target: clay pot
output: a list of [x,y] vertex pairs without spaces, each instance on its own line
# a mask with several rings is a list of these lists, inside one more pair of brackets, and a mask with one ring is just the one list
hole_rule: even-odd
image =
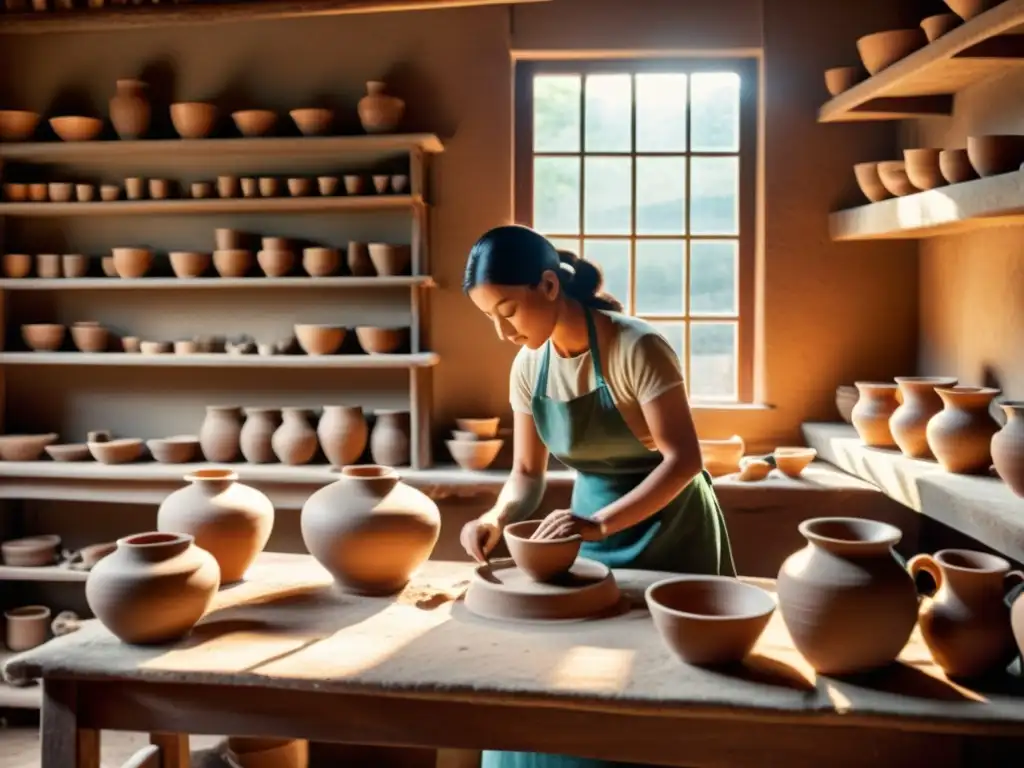
[[291,242],[288,238],[280,237],[268,237],[261,238],[262,250],[269,251],[292,251],[292,246]]
[[869,74],[874,75],[926,45],[928,41],[923,29],[915,28],[884,31],[863,36],[857,40],[857,48],[862,61]]
[[391,354],[396,352],[408,342],[409,328],[403,328],[357,327],[355,330],[358,341],[363,350],[369,354]]
[[392,191],[398,194],[404,193],[408,187],[409,181],[409,176],[405,174],[396,174],[391,176],[391,183]]
[[1000,429],[989,411],[992,400],[1000,393],[997,388],[958,387],[936,388],[936,392],[943,402],[944,408],[928,421],[926,429],[927,442],[934,456],[946,471],[957,473],[987,472],[992,463],[991,450],[991,440]]
[[2,554],[2,561],[5,566],[18,567],[44,567],[53,564],[57,558],[58,548],[61,542],[60,537],[55,535],[42,535],[4,541],[0,547],[0,554]]
[[945,0],[947,6],[963,19],[968,20],[999,4],[1003,0]]
[[71,326],[71,336],[76,347],[83,353],[98,353],[106,351],[108,344],[109,334],[106,328],[94,322],[80,322]]
[[44,183],[33,183],[28,185],[28,192],[30,201],[35,202],[46,202],[48,199],[48,186]]
[[68,142],[89,141],[94,139],[101,133],[103,126],[103,121],[95,118],[80,116],[64,116],[51,118],[49,122],[50,126],[60,139]]
[[230,249],[226,250],[214,250],[213,261],[215,269],[220,276],[226,278],[236,278],[245,277],[252,265],[252,252],[244,249]]
[[220,198],[228,199],[237,197],[240,189],[238,178],[231,175],[222,175],[217,177],[217,193]]
[[12,142],[25,141],[32,137],[40,120],[40,115],[33,112],[21,110],[0,110],[0,141]]
[[333,110],[322,108],[302,108],[292,110],[289,114],[301,133],[305,136],[316,136],[329,134],[334,117]]
[[848,424],[852,424],[852,410],[859,398],[859,392],[855,386],[845,385],[839,385],[836,390],[835,402],[837,410],[842,420]]
[[264,549],[273,529],[275,514],[273,505],[267,496],[258,490],[238,482],[238,476],[234,471],[222,469],[205,469],[188,474],[183,478],[190,484],[169,495],[158,508],[157,527],[160,531],[188,534],[194,538],[196,546],[210,553],[219,564],[221,584],[226,584],[240,581],[259,553]]
[[924,30],[926,37],[929,42],[933,42],[954,29],[961,24],[961,19],[955,14],[947,13],[928,16],[920,22],[920,26]]
[[361,406],[328,405],[323,407],[323,413],[317,427],[317,436],[321,447],[330,464],[338,467],[353,464],[363,455],[368,443],[369,431]]
[[896,397],[897,387],[896,383],[856,382],[855,384],[859,392],[859,397],[851,413],[852,423],[864,444],[873,447],[897,447],[889,428],[889,419],[899,404]]
[[930,148],[904,149],[905,170],[909,181],[916,188],[920,190],[929,190],[942,186],[946,183],[939,168],[939,160],[940,150]]
[[262,250],[257,253],[257,261],[261,269],[267,277],[282,277],[288,274],[291,270],[295,260],[293,251],[277,250],[272,251]]
[[386,83],[379,81],[371,81],[366,83],[367,95],[361,98],[357,106],[358,115],[363,128],[369,134],[393,132],[398,126],[404,113],[405,105],[403,100],[386,94]]
[[336,248],[308,247],[303,250],[302,264],[304,269],[311,277],[322,277],[331,275],[337,271],[340,263],[340,254]]
[[33,261],[32,256],[28,254],[3,254],[3,269],[5,277],[18,279],[26,277],[31,273]]
[[13,652],[21,652],[29,650],[45,643],[48,639],[51,616],[51,611],[48,607],[39,605],[32,605],[12,609],[5,612],[4,616],[6,621],[5,636],[5,643],[8,649]]
[[428,559],[438,539],[441,521],[437,506],[426,494],[401,482],[397,471],[388,467],[370,465],[343,467],[337,481],[313,493],[302,508],[300,520],[302,536],[308,550],[331,574],[337,584],[346,590],[363,594],[393,594],[405,586],[413,572]]
[[121,191],[120,186],[113,184],[105,184],[100,186],[100,197],[103,202],[111,202],[119,199]]
[[66,462],[83,461],[91,459],[91,454],[87,445],[83,444],[73,444],[51,445],[44,447],[45,452],[53,461],[62,462]]
[[169,260],[173,271],[176,277],[185,279],[200,277],[209,267],[211,260],[210,254],[206,253],[187,251],[175,251],[169,253]]
[[376,274],[372,261],[370,260],[367,245],[368,244],[354,241],[349,241],[346,253],[346,260],[350,273],[354,276],[372,276]]
[[148,187],[149,197],[154,200],[163,200],[171,197],[171,183],[166,179],[158,179],[154,178],[148,180]]
[[237,461],[240,450],[240,439],[242,427],[241,410],[238,406],[207,406],[206,415],[199,433],[200,446],[206,459],[212,462],[225,463]]
[[66,203],[71,201],[74,193],[74,184],[66,182],[50,182],[48,185],[48,195],[51,202]]
[[236,126],[242,135],[246,137],[256,137],[268,135],[273,129],[277,120],[277,114],[271,111],[254,109],[232,112],[232,118]]
[[956,378],[944,377],[895,377],[902,398],[902,404],[897,407],[889,418],[889,429],[895,443],[905,455],[914,458],[931,458],[932,454],[927,441],[926,430],[928,422],[935,414],[942,410],[942,401],[935,391],[935,387],[951,387],[957,383]]
[[279,461],[288,465],[299,465],[309,463],[316,453],[318,445],[317,434],[309,422],[307,409],[294,407],[282,408],[282,422],[272,436],[272,448]]
[[317,185],[320,196],[332,196],[336,194],[338,187],[339,179],[335,176],[321,176],[317,178]]
[[797,478],[813,462],[817,455],[816,449],[805,447],[777,447],[773,453],[776,468],[785,475],[792,478]]
[[347,195],[353,196],[362,194],[364,187],[364,180],[362,176],[354,174],[343,175],[343,182],[345,189]]
[[582,542],[582,537],[577,535],[558,539],[531,539],[542,521],[531,520],[512,524],[505,527],[503,535],[510,554],[517,567],[533,579],[540,582],[547,582],[555,579],[568,571],[576,561]]
[[257,179],[252,177],[244,177],[239,180],[243,198],[254,198],[259,196],[259,185]]
[[207,137],[213,129],[215,123],[217,110],[213,104],[194,102],[183,102],[170,105],[170,115],[173,126],[182,139],[199,139]]
[[471,471],[481,471],[487,469],[495,460],[505,441],[498,439],[479,439],[465,440],[453,439],[445,442],[454,460],[461,468]]
[[494,439],[498,434],[500,423],[500,417],[476,418],[467,418],[463,417],[454,419],[458,430],[471,433],[479,439]]
[[879,173],[878,162],[867,162],[854,165],[854,171],[858,185],[867,199],[872,202],[879,202],[892,196],[882,183]]
[[80,278],[87,276],[89,265],[89,260],[85,255],[79,254],[65,254],[61,256],[61,268],[65,277],[70,278]]
[[1024,401],[1007,401],[999,403],[1007,418],[1005,426],[993,436],[990,446],[993,462],[998,474],[1016,495],[1024,497]]
[[878,173],[882,184],[888,192],[896,196],[903,196],[914,193],[917,191],[908,178],[904,161],[887,161],[878,163]]
[[119,277],[131,279],[143,277],[150,267],[153,259],[153,251],[143,248],[134,248],[121,247],[112,249],[113,265]]
[[407,466],[410,462],[410,435],[411,427],[410,412],[406,410],[379,410],[375,411],[376,420],[370,438],[370,451],[374,462],[388,466]]
[[272,463],[277,460],[271,442],[273,434],[281,423],[281,409],[266,407],[252,407],[245,409],[246,420],[240,431],[240,450],[245,460],[250,463]]
[[127,200],[140,200],[144,198],[146,185],[144,179],[140,177],[127,177],[124,181]]
[[745,451],[745,444],[743,438],[737,435],[725,439],[700,439],[699,443],[704,467],[712,477],[719,477],[739,471],[740,463]]
[[934,594],[922,602],[919,613],[919,622],[922,636],[935,662],[951,677],[976,677],[1006,667],[1014,657],[1016,649],[1010,623],[1010,611],[1004,601],[1005,593],[1024,580],[1024,574],[1018,571],[1011,572],[1009,563],[1001,557],[968,550],[946,549],[932,555],[922,554],[913,557],[907,564],[908,573],[915,577],[922,571],[928,573],[937,585]]
[[280,188],[280,184],[278,179],[274,177],[260,177],[258,181],[258,188],[259,192],[262,197],[275,197],[279,194]]
[[825,71],[824,76],[826,87],[830,95],[834,97],[849,89],[859,82],[863,79],[863,74],[860,67],[850,66],[832,68]]
[[97,462],[110,465],[128,463],[138,460],[143,454],[144,447],[142,439],[128,438],[87,443],[90,453]]
[[246,248],[246,237],[243,233],[233,229],[225,228],[217,228],[215,231],[215,250],[241,250]]
[[380,243],[369,243],[368,247],[369,257],[376,273],[381,276],[396,276],[408,273],[411,257],[411,248],[407,245],[399,245]]
[[94,201],[96,194],[96,187],[92,184],[75,184],[75,197],[78,202],[90,202]]
[[295,324],[294,329],[295,338],[302,349],[307,355],[322,355],[333,354],[341,347],[347,331],[345,327],[331,325],[309,324]]
[[308,196],[313,192],[312,179],[304,177],[287,178],[286,184],[290,196],[295,197],[301,197]]
[[9,202],[24,202],[28,200],[28,185],[23,183],[7,183],[3,185],[4,195],[4,199]]
[[21,335],[27,346],[34,351],[58,351],[62,346],[65,335],[65,326],[57,324],[42,323],[40,324],[26,324],[21,326]]
[[86,599],[91,610],[102,625],[125,643],[154,644],[170,642],[184,637],[205,613],[220,584],[219,568],[213,555],[194,545],[193,537],[185,534],[150,532],[118,539],[116,550],[104,558],[91,569],[85,587]]
[[213,197],[213,186],[210,182],[202,181],[200,182],[193,182],[190,186],[190,196],[194,199],[208,199]]
[[980,136],[967,136],[967,155],[974,170],[982,177],[987,177],[1017,171],[1024,162],[1024,135],[984,135]]
[[199,451],[199,441],[197,437],[191,436],[176,436],[160,439],[153,439],[146,441],[146,445],[155,461],[168,464],[178,464],[192,462]]
[[391,179],[389,175],[383,174],[377,174],[372,176],[372,181],[375,191],[379,194],[386,194],[390,189],[390,185]]
[[798,528],[808,542],[806,546],[786,559],[778,575],[777,588],[779,608],[796,648],[818,673],[839,675],[867,671],[893,662],[906,643],[916,622],[918,601],[913,580],[895,557],[892,548],[901,539],[901,532],[893,526],[875,521],[851,518],[817,518],[802,522]]
[[14,434],[0,436],[0,460],[7,461],[35,461],[39,459],[45,447],[54,443],[59,437],[57,433],[47,433],[34,435],[22,435]]
[[150,125],[151,109],[146,95],[147,83],[136,79],[125,79],[116,81],[116,94],[109,102],[109,111],[110,119],[115,131],[121,139],[139,139],[146,133]]

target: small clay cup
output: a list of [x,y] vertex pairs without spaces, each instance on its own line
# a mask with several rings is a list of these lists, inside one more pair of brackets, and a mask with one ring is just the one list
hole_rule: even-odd
[[358,195],[362,194],[364,187],[364,181],[363,177],[359,175],[350,174],[343,177],[343,181],[345,189],[347,195]]
[[478,439],[493,439],[497,437],[500,424],[500,417],[489,417],[487,418],[458,418],[455,420],[458,431],[468,432],[476,435]]
[[24,202],[28,200],[28,185],[23,183],[8,183],[4,185],[4,198],[9,202]]
[[404,174],[391,175],[391,188],[394,193],[399,194],[405,193],[408,187],[409,179],[408,175]]
[[32,256],[28,254],[19,254],[9,253],[3,255],[3,272],[6,277],[18,279],[27,277],[31,273],[33,260]]
[[92,184],[75,184],[75,194],[77,202],[93,202],[96,195],[96,187]]
[[164,179],[148,179],[148,189],[150,198],[154,200],[161,200],[168,199],[171,193],[169,180]]
[[132,200],[140,200],[144,198],[145,194],[145,180],[139,177],[129,177],[125,179],[124,185],[127,199]]
[[288,274],[291,270],[295,261],[294,252],[287,250],[260,250],[257,255],[257,260],[261,269],[267,277],[282,277]]
[[388,354],[395,353],[408,340],[409,332],[408,327],[388,328],[361,326],[355,329],[356,335],[362,349],[369,354]]
[[941,150],[933,148],[904,149],[904,156],[905,168],[908,179],[913,186],[920,190],[929,190],[945,185],[945,181],[941,173],[939,163]]
[[789,477],[796,478],[800,476],[806,467],[810,465],[817,456],[817,451],[813,448],[796,446],[794,447],[777,447],[773,453],[776,468],[781,472]]
[[33,183],[28,185],[28,195],[31,202],[44,202],[48,201],[48,186],[44,183]]
[[486,440],[477,439],[475,435],[468,440],[453,439],[445,442],[452,457],[461,468],[470,471],[481,471],[486,469],[494,462],[504,443],[502,439]]
[[153,260],[153,253],[150,249],[127,247],[112,248],[113,264],[119,277],[132,279],[143,277],[150,267]]
[[222,175],[217,178],[217,190],[219,198],[234,198],[239,196],[239,185],[237,177],[229,175]]
[[255,198],[259,196],[259,186],[256,178],[248,177],[244,177],[240,179],[241,190],[243,198]]
[[141,353],[141,342],[139,337],[131,336],[126,336],[121,339],[123,352],[129,354],[137,354]]
[[389,175],[372,175],[372,181],[375,191],[379,194],[384,194],[390,191],[391,179]]
[[827,90],[832,97],[837,96],[852,87],[863,79],[863,71],[860,67],[852,66],[843,66],[829,69],[825,71],[824,76]]
[[403,244],[369,243],[368,247],[369,257],[377,274],[381,276],[397,276],[407,274],[411,263],[411,246]]
[[144,355],[151,355],[168,354],[172,352],[173,348],[170,342],[160,341],[151,341],[148,340],[140,342],[140,352]]
[[337,249],[320,247],[308,247],[303,250],[302,266],[304,270],[312,277],[323,277],[331,275],[336,272],[340,264],[340,255]]
[[115,278],[119,277],[114,261],[113,256],[105,256],[101,258],[101,269],[106,277]]
[[213,197],[213,185],[209,182],[203,181],[201,182],[195,182],[190,185],[190,194],[193,199],[208,199]]
[[61,266],[63,273],[66,278],[81,278],[87,276],[89,265],[89,260],[84,254],[65,254],[61,256]]
[[278,178],[274,177],[260,177],[258,183],[260,195],[263,197],[275,197],[279,195],[280,189],[280,183]]
[[510,554],[517,567],[537,582],[546,582],[555,579],[569,570],[576,560],[582,543],[582,537],[578,536],[556,539],[535,540],[531,538],[540,525],[542,521],[532,520],[508,525],[504,530],[504,538]]
[[4,615],[6,621],[5,638],[5,643],[8,649],[14,652],[23,652],[29,650],[45,643],[49,636],[49,629],[51,618],[51,611],[48,607],[39,605],[30,605],[16,608],[6,611]]
[[298,197],[309,196],[312,192],[312,182],[311,178],[297,177],[287,179],[287,186],[289,193],[292,197]]
[[105,184],[100,186],[100,199],[105,202],[112,202],[120,199],[121,189],[118,185],[110,184]]
[[169,261],[176,277],[181,278],[196,278],[203,274],[209,267],[211,260],[210,253],[186,251],[174,251],[169,253]]
[[83,322],[73,324],[70,329],[73,342],[82,353],[101,353],[107,350],[109,335],[107,329],[95,322]]
[[198,344],[193,340],[180,340],[174,342],[173,347],[174,354],[179,355],[190,355],[197,354],[198,350]]
[[40,278],[49,279],[59,278],[62,276],[60,255],[54,254],[38,254],[36,258],[36,266],[37,274]]
[[70,202],[74,194],[74,184],[66,182],[50,182],[48,186],[48,195],[51,202],[62,203]]
[[317,178],[318,190],[321,196],[333,196],[338,192],[339,180],[337,176],[321,176]]
[[241,249],[246,247],[245,238],[245,234],[239,231],[228,228],[219,228],[215,230],[215,242],[216,250],[224,250]]

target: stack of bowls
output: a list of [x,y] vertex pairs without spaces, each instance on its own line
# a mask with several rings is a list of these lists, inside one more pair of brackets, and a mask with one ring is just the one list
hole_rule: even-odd
[[226,278],[238,278],[246,276],[252,264],[252,252],[245,248],[245,237],[242,233],[232,229],[218,228],[215,232],[215,239],[216,249],[213,255],[214,266],[219,275]]
[[257,255],[259,266],[267,277],[283,277],[291,271],[295,261],[295,256],[290,243],[286,238],[276,237],[263,237],[262,242],[262,248]]
[[447,446],[455,462],[463,469],[474,471],[484,470],[494,462],[505,441],[497,438],[500,418],[492,418],[464,418],[456,419],[457,429],[452,431],[452,439],[447,441]]

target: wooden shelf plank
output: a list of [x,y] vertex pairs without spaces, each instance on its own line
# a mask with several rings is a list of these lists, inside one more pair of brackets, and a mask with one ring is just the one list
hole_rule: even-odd
[[295,354],[263,356],[252,354],[238,355],[224,354],[198,354],[188,355],[166,354],[149,355],[122,353],[39,352],[2,352],[0,356],[0,365],[67,365],[137,367],[239,368],[362,369],[401,369],[431,367],[439,363],[439,355],[431,352],[412,354],[375,354],[313,355]]
[[938,188],[832,213],[829,220],[830,233],[833,240],[842,241],[877,239],[909,239],[930,237],[985,227],[1010,225],[1024,221],[1024,170]]
[[420,287],[429,288],[437,287],[431,276],[391,276],[369,277],[342,276],[336,277],[296,277],[276,278],[268,277],[229,278],[217,277],[187,278],[163,277],[146,277],[135,279],[109,278],[105,277],[44,279],[40,278],[0,278],[0,290],[19,291],[146,290],[207,290],[252,289],[264,290],[279,289],[384,289]]
[[951,100],[945,108],[941,102],[924,105],[904,100],[886,103],[885,99],[952,95],[973,84],[1014,67],[1024,66],[1016,40],[988,43],[1001,35],[1020,34],[1024,29],[1024,0],[1005,0],[1000,4],[965,23],[928,45],[828,101],[819,111],[819,122],[840,122],[864,120],[888,120],[932,114],[950,114],[952,105]]
[[0,565],[0,581],[33,581],[56,582],[85,582],[88,572],[77,570],[62,566],[24,567]]
[[234,198],[226,199],[184,199],[99,202],[39,203],[0,203],[0,216],[51,217],[112,215],[158,215],[249,213],[279,213],[370,212],[408,209],[423,202],[420,198],[410,195],[381,195],[377,196],[325,197]]

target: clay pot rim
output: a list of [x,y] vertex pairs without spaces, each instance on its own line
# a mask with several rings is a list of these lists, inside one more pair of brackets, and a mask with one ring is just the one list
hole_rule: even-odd
[[53,534],[40,534],[40,535],[24,537],[3,541],[1,546],[6,548],[19,549],[25,548],[54,547],[58,546],[61,542],[61,536]]
[[507,537],[511,538],[517,541],[527,543],[531,546],[547,546],[562,545],[568,542],[582,541],[582,536],[577,534],[572,536],[550,539],[533,539],[528,535],[520,535],[517,531],[529,528],[531,535],[540,525],[544,521],[540,520],[528,520],[510,524],[504,527],[503,534]]
[[867,381],[858,381],[854,383],[858,391],[869,390],[887,390],[896,391],[898,387],[897,383],[891,382]]
[[338,468],[332,468],[332,470],[347,478],[355,480],[371,481],[385,479],[399,479],[400,475],[396,469],[385,465],[375,464],[364,464],[360,465],[348,465]]
[[242,409],[245,414],[277,413],[282,411],[282,407],[278,406],[246,406]]
[[194,536],[188,534],[156,531],[140,532],[116,539],[115,543],[118,548],[128,548],[136,550],[143,550],[175,544],[194,543]]
[[240,115],[244,116],[249,115],[271,115],[276,117],[277,113],[272,110],[266,109],[255,108],[251,109],[238,110],[231,113],[233,118]]
[[997,388],[985,387],[961,386],[952,386],[950,387],[936,387],[937,392],[950,394],[954,395],[963,394],[991,395],[995,396],[1001,393],[1001,390]]
[[[894,546],[902,537],[902,531],[898,528],[887,523],[867,518],[861,518],[833,516],[808,519],[801,522],[798,526],[799,532],[809,541],[816,543],[823,543],[839,545],[846,547],[853,546],[876,547],[883,544]],[[817,528],[839,523],[857,527],[861,526],[867,529],[874,528],[873,535],[869,538],[840,538],[822,535],[816,531]]]
[[926,384],[934,382],[949,382],[948,386],[956,386],[957,377],[923,376],[898,376],[893,379],[898,384],[906,383],[913,384]]
[[238,480],[238,472],[232,469],[224,469],[209,468],[205,469],[201,469],[190,472],[183,477],[184,480],[191,483],[214,482],[220,483],[225,482],[234,482]]
[[52,323],[28,323],[26,324],[22,324],[20,328],[47,328],[52,329],[59,328],[64,329],[66,326],[62,324]]
[[[677,617],[710,622],[721,622],[761,618],[771,615],[777,608],[775,600],[766,590],[733,577],[723,576],[683,575],[660,580],[649,586],[644,593],[648,606],[654,605],[662,612]],[[687,612],[676,609],[659,600],[656,593],[668,587],[683,583],[694,584],[728,585],[724,589],[745,592],[766,603],[762,610],[745,613],[711,614]]]
[[216,109],[216,105],[210,102],[198,101],[185,101],[181,102],[172,102],[169,107],[172,111],[176,107],[189,107],[193,108],[198,107],[213,109]]
[[342,330],[347,330],[348,326],[338,324],[318,323],[296,323],[293,327],[296,329],[300,328],[315,329]]
[[384,415],[394,415],[409,414],[411,413],[410,409],[406,408],[398,408],[394,409],[376,409],[372,412],[377,416]]
[[107,447],[111,446],[120,447],[126,447],[130,445],[137,445],[141,446],[144,441],[140,438],[119,438],[100,441],[87,441],[86,445],[91,448],[94,446],[102,446]]
[[242,411],[243,406],[231,404],[225,404],[219,405],[206,405],[206,412],[215,411]]
[[907,148],[903,150],[904,154],[904,163],[908,154],[912,155],[922,153],[926,153],[935,157],[938,157],[939,153],[942,151],[941,148],[921,147],[915,148]]
[[446,444],[450,445],[463,446],[469,445],[478,446],[488,446],[493,447],[495,443],[500,445],[504,443],[504,439],[500,438],[486,438],[466,439],[452,438],[446,440]]
[[44,605],[28,605],[14,608],[5,611],[4,615],[7,620],[28,620],[49,619],[52,614],[51,609]]
[[[1000,556],[968,549],[948,548],[936,552],[930,557],[945,569],[958,572],[971,573],[988,573],[992,574],[1010,572],[1011,566],[1008,561]],[[979,563],[975,566],[950,562],[950,557],[959,557]],[[988,563],[982,566],[981,563]]]
[[32,438],[46,440],[56,440],[60,434],[51,432],[52,433],[26,434],[12,434],[0,435],[0,442],[9,441],[13,439],[21,439]]
[[158,445],[179,445],[198,444],[200,439],[196,436],[184,435],[161,438],[153,438],[146,441],[147,446],[155,444]]
[[175,251],[169,251],[168,254],[169,258],[182,257],[208,257],[210,253],[202,251],[193,251],[177,250]]
[[779,446],[774,449],[773,456],[782,456],[794,458],[808,456],[817,457],[817,451],[814,447],[796,446]]

